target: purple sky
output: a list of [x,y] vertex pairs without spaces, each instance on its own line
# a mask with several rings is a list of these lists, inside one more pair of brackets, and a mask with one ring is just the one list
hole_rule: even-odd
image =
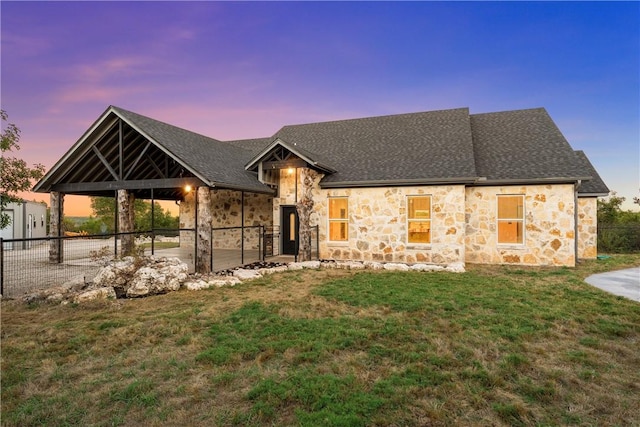
[[[433,2],[334,2],[328,3],[200,2],[1,2],[1,106],[22,130],[20,157],[51,167],[111,104],[222,140],[269,136],[287,124],[465,107],[475,113],[545,107],[574,148],[585,151],[611,189],[630,199],[638,194],[640,162],[640,3],[552,2]],[[82,214],[68,209],[67,214]]]

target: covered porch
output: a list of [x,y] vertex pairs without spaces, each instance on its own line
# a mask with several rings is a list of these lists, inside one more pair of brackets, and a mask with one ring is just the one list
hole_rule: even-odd
[[[257,181],[254,174],[244,171],[244,165],[249,155],[240,148],[157,121],[116,107],[109,107],[35,187],[33,191],[50,193],[50,237],[64,237],[64,199],[67,194],[113,198],[115,210],[114,226],[122,255],[135,254],[135,231],[155,232],[153,222],[153,208],[157,200],[175,201],[180,207],[179,246],[166,251],[190,263],[194,272],[208,273],[218,269],[214,262],[224,268],[234,263],[262,257],[260,227],[272,227],[272,188]],[[133,207],[136,199],[151,200],[152,222],[151,230],[134,230],[135,213]],[[53,239],[49,245],[49,262],[59,264],[65,261],[63,239]]]

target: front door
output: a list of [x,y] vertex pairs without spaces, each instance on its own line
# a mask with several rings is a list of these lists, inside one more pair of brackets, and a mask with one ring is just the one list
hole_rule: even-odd
[[298,221],[297,212],[295,206],[281,206],[281,231],[282,249],[281,254],[286,255],[295,255],[297,251],[298,235]]

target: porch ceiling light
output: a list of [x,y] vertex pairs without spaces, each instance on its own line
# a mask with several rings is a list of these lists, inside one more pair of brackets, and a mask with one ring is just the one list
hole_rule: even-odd
[[184,188],[184,189],[186,193],[190,193],[192,189],[191,185],[189,185],[187,184]]

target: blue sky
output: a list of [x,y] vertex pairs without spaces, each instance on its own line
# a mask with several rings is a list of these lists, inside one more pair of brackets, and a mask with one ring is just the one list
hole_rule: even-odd
[[636,2],[333,2],[329,3],[303,2],[1,2],[1,105],[22,131],[20,157],[51,167],[111,103],[221,140],[269,136],[287,124],[465,107],[475,113],[545,107],[575,150],[584,150],[610,188],[631,200],[640,185],[640,3]]

